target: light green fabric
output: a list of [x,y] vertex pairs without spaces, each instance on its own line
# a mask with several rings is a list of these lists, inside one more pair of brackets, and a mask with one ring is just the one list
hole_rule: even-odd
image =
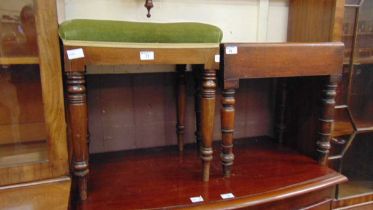
[[116,42],[137,43],[220,43],[222,39],[222,32],[218,27],[211,25],[199,23],[186,22],[184,23],[155,23],[133,22],[123,21],[101,20],[96,20],[76,19],[74,20],[66,21],[61,24],[59,30],[59,34],[62,40],[87,41]]

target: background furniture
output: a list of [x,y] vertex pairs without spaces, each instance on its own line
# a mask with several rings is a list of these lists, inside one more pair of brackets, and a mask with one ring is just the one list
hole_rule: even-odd
[[345,4],[344,29],[343,40],[346,46],[345,52],[344,67],[343,75],[337,92],[336,121],[333,132],[332,153],[329,159],[330,165],[345,175],[349,178],[349,182],[339,185],[336,192],[335,208],[351,207],[372,209],[373,193],[373,179],[372,154],[373,141],[372,143],[373,119],[372,101],[373,87],[372,67],[373,61],[373,17],[372,12],[373,6],[373,1],[369,0],[361,1],[355,1],[347,0]]
[[56,5],[54,1],[40,0],[35,0],[26,5],[24,1],[16,1],[2,2],[0,8],[8,14],[2,16],[0,28],[1,39],[0,48],[0,94],[2,99],[0,103],[0,209],[19,208],[24,205],[28,208],[40,209],[52,206],[56,209],[66,209],[68,205],[70,189],[70,180],[69,176],[66,131],[62,85],[61,69],[57,27]]
[[[85,78],[84,74],[87,65],[112,65],[135,64],[203,64],[205,69],[201,72],[200,117],[200,130],[202,143],[200,152],[203,163],[203,181],[209,181],[210,162],[212,158],[212,141],[213,119],[215,107],[215,73],[217,66],[215,59],[222,36],[222,32],[216,27],[207,24],[191,23],[172,23],[166,24],[142,23],[118,21],[82,20],[72,20],[61,24],[59,31],[64,47],[65,72],[67,76],[66,87],[69,106],[69,126],[72,132],[73,156],[73,165],[74,175],[79,178],[79,193],[82,200],[87,199],[87,182],[89,155],[87,144],[88,140],[88,123]],[[185,103],[183,76],[185,69],[178,68],[181,79],[179,89],[178,123],[177,127],[179,140],[179,151],[183,150],[183,138]],[[70,53],[80,49],[82,54],[73,58]]]

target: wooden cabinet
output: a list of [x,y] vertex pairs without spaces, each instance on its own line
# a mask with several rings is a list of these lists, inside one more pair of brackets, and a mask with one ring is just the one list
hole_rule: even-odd
[[[0,23],[0,95],[1,99],[0,104],[0,209],[12,207],[12,195],[16,197],[17,193],[10,193],[9,191],[17,192],[17,189],[25,195],[27,199],[33,197],[33,203],[43,204],[43,196],[36,196],[34,189],[53,187],[54,182],[58,185],[70,186],[68,175],[68,162],[65,119],[59,46],[57,31],[56,5],[54,1],[42,0],[13,1],[1,2],[0,7],[1,18]],[[68,201],[69,187],[64,187],[59,191],[54,190],[51,195],[58,195],[65,201],[63,206],[67,207]]]
[[373,143],[373,70],[373,0],[347,0],[345,6],[345,12],[343,30],[343,39],[345,46],[344,70],[337,93],[336,120],[334,128],[332,146],[332,153],[329,159],[331,165],[349,178],[349,182],[339,185],[336,194],[336,200],[334,203],[335,208],[350,206],[362,205],[373,201],[373,168],[371,162],[373,159],[372,153]]

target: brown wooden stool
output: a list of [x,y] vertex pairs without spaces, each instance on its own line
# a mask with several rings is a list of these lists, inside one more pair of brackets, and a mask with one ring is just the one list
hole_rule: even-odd
[[[234,119],[235,113],[234,107],[235,103],[235,91],[239,86],[239,79],[272,78],[300,77],[309,76],[323,76],[326,80],[321,99],[322,105],[319,121],[320,126],[319,131],[319,136],[317,142],[318,163],[325,165],[330,147],[331,132],[334,114],[334,110],[337,81],[342,69],[344,44],[338,43],[309,43],[305,44],[295,43],[271,44],[240,44],[232,43],[222,44],[221,49],[221,76],[223,93],[221,115],[222,143],[222,149],[221,158],[225,176],[229,177],[231,174],[231,169],[234,161],[233,146]],[[284,130],[284,113],[286,101],[286,82],[282,79],[279,86],[281,89],[282,95],[279,102],[280,108],[278,120],[279,123],[277,135],[279,141],[282,142]]]
[[[198,23],[171,23],[167,24],[155,23],[145,23],[118,21],[94,20],[73,20],[62,23],[59,32],[63,42],[65,71],[67,77],[66,84],[69,118],[73,150],[73,171],[75,176],[79,178],[79,186],[80,196],[83,201],[87,196],[87,182],[89,155],[87,144],[87,134],[88,128],[85,71],[87,65],[97,65],[156,64],[204,64],[204,69],[200,78],[201,82],[200,114],[200,129],[202,141],[201,149],[201,157],[203,161],[203,180],[208,182],[210,163],[212,156],[212,140],[215,105],[216,73],[218,66],[214,56],[219,54],[219,44],[222,38],[222,31],[214,26]],[[177,67],[179,84],[177,128],[179,148],[182,152],[183,146],[185,95],[185,68]]]

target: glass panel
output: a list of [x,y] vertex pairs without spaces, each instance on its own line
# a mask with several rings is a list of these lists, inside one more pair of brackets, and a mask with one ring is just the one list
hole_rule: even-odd
[[[357,26],[357,34],[354,57],[355,57],[351,74],[345,74],[343,79],[347,85],[340,88],[339,97],[341,101],[346,96],[349,107],[348,108],[349,112],[342,114],[337,112],[337,117],[335,125],[342,136],[338,137],[338,143],[344,143],[342,150],[346,151],[343,155],[343,159],[336,159],[333,164],[335,168],[339,170],[348,177],[349,181],[343,184],[339,185],[338,196],[340,198],[373,192],[373,166],[371,163],[373,159],[372,151],[373,145],[373,72],[373,1],[365,1],[360,8],[359,19]],[[355,8],[350,7],[346,9],[345,18],[344,41],[346,45],[345,62],[349,59],[347,56],[351,57],[351,49],[353,36],[354,22]],[[348,141],[353,140],[349,147]],[[350,113],[353,120],[349,119]],[[356,130],[352,125],[356,125]],[[333,150],[341,149],[337,147]],[[349,68],[347,64],[345,68]],[[347,84],[350,80],[350,85]]]
[[[0,168],[21,165],[28,163],[44,162],[48,160],[48,154],[47,133],[45,124],[41,85],[37,54],[36,31],[32,0],[16,0],[1,2],[0,8],[1,22],[0,33],[1,37],[0,50],[0,152]],[[22,65],[22,63],[30,63],[30,56],[36,58],[36,65]]]
[[373,164],[371,164],[373,160],[373,156],[371,152],[371,148],[373,148],[373,142],[372,140],[373,136],[372,132],[358,135],[344,157],[343,160],[342,174],[346,175],[348,177],[349,181],[339,186],[339,198],[357,195],[365,193],[369,193],[373,192]]
[[358,63],[363,64],[373,64],[373,13],[372,15],[373,7],[373,1],[364,1],[364,3],[361,8],[360,11],[358,27],[358,31],[357,44],[358,47],[356,56],[358,56]]
[[0,39],[0,57],[7,57],[14,56],[18,57],[23,56],[36,56],[38,52],[37,47],[35,19],[32,0],[14,0],[10,1],[3,1],[0,5]]
[[352,81],[352,86],[350,96],[350,105],[353,117],[354,117],[358,128],[365,128],[373,126],[373,97],[372,99],[373,93],[373,65],[360,65],[355,67],[353,76]]
[[346,7],[345,10],[344,24],[343,31],[344,29],[343,36],[343,41],[345,45],[345,57],[344,62],[345,64],[349,64],[350,62],[352,50],[351,51],[352,47],[354,32],[355,19],[357,10],[356,8],[348,7]]
[[345,105],[347,104],[348,90],[348,81],[350,69],[350,65],[344,65],[343,67],[342,78],[339,80],[337,90],[336,101],[336,105]]

